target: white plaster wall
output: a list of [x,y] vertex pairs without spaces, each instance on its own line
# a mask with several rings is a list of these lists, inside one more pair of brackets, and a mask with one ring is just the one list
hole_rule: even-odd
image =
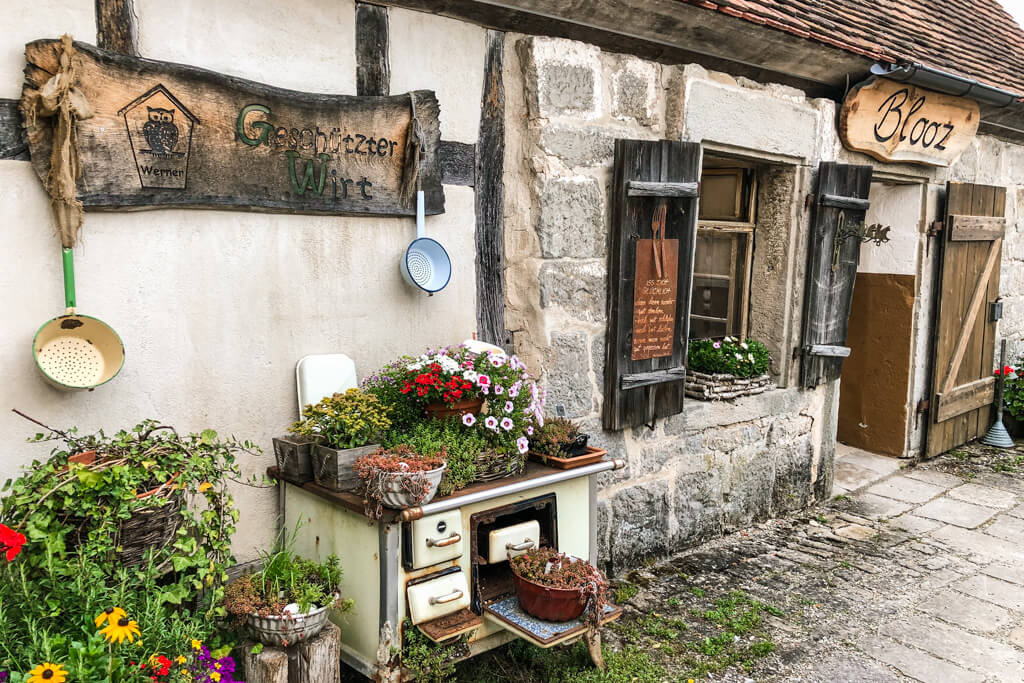
[[390,7],[388,11],[390,65],[391,71],[390,92],[396,94],[423,88],[426,81],[436,91],[441,108],[441,139],[470,143],[477,142],[483,83],[486,30],[475,25],[426,13]]
[[889,242],[879,245],[869,242],[861,245],[858,272],[915,275],[917,268],[917,255],[920,236],[923,184],[897,184],[882,182],[872,182],[869,194],[870,205],[865,217],[865,226],[878,223],[891,228],[888,234]]
[[[14,406],[51,425],[114,430],[151,417],[189,431],[209,428],[256,442],[268,452],[263,458],[242,461],[247,473],[260,472],[273,461],[269,442],[295,418],[294,364],[310,353],[345,352],[354,357],[360,378],[398,354],[466,339],[475,329],[474,206],[472,187],[445,186],[446,214],[427,218],[427,232],[446,246],[455,266],[450,286],[431,298],[408,288],[400,278],[397,262],[416,232],[412,219],[354,218],[189,210],[86,214],[82,243],[75,253],[80,311],[106,320],[126,342],[126,364],[120,376],[94,392],[62,393],[43,383],[32,361],[31,340],[39,325],[63,310],[59,246],[41,183],[25,161],[0,161],[0,299],[5,302],[3,333],[0,340],[0,482],[16,475],[21,467],[48,455],[48,447],[23,443],[37,428],[7,410]],[[355,92],[353,1],[323,4],[309,0],[257,6],[238,1],[161,3],[136,0],[144,56],[183,62],[287,88],[344,93]],[[443,130],[448,116],[460,117],[457,139],[476,140],[467,122],[478,118],[484,53],[481,28],[460,33],[456,54],[466,80],[453,79],[440,63],[442,51],[435,42],[402,40],[401,78],[393,92],[431,88],[439,94]],[[273,538],[277,499],[272,491],[238,487],[235,492],[242,515],[234,549],[240,560],[250,559]],[[51,17],[62,12],[45,4],[16,30],[1,36],[3,83],[11,96],[19,95],[24,41],[64,30]],[[92,2],[67,2],[62,7],[77,8],[93,27]]]
[[57,38],[67,32],[76,40],[94,44],[96,37],[96,26],[94,10],[94,0],[42,0],[31,2],[8,0],[3,3],[3,30],[0,34],[0,98],[18,99],[22,88],[25,44],[38,39]]
[[149,58],[198,66],[280,87],[306,91],[340,94],[355,94],[354,0],[272,2],[255,4],[246,0],[177,0],[173,2],[158,0],[135,0],[134,5],[138,20],[139,53]]

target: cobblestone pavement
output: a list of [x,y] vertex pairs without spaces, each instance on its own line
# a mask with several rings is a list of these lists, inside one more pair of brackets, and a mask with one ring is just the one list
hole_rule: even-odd
[[[732,681],[882,682],[915,680],[929,683],[1024,682],[1024,444],[1009,452],[976,445],[951,452],[936,460],[893,473],[885,479],[792,518],[774,520],[631,573],[618,587],[620,597],[628,596],[623,624],[610,631],[605,641],[617,650],[631,645],[652,653],[671,681],[693,677]],[[755,637],[771,644],[768,655],[697,669],[700,657],[682,656],[670,640],[642,627],[656,614],[660,623],[675,623],[684,632],[701,615],[737,591],[778,609],[764,614]]]

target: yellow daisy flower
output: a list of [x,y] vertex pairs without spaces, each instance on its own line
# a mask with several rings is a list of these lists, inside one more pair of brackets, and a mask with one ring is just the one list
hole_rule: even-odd
[[193,638],[191,641],[191,645],[192,649],[197,651],[201,649],[202,647],[202,642],[198,640]]
[[184,664],[188,661],[186,657],[179,655],[175,660],[179,665]]
[[221,674],[216,672],[211,672],[209,675],[209,679],[212,681],[216,682],[221,680]]
[[121,607],[109,607],[95,617],[94,621],[96,628],[101,628],[106,623],[115,623],[122,617],[126,616],[126,612]]
[[112,621],[108,626],[100,631],[109,642],[115,642],[119,644],[127,639],[129,643],[134,642],[136,636],[141,636],[139,627],[136,621],[127,619],[127,616],[123,616],[115,622]]
[[59,664],[45,663],[36,667],[29,672],[29,677],[26,683],[65,683],[67,676],[67,671]]

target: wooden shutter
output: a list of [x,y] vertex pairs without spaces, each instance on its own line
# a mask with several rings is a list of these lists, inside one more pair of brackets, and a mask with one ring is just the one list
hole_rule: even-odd
[[991,305],[998,296],[1002,240],[1005,228],[1006,188],[950,182],[947,186],[946,216],[942,239],[942,251],[939,281],[935,290],[939,298],[933,350],[931,416],[926,449],[927,457],[932,457],[983,435],[990,425],[990,408],[994,399],[993,369],[996,323],[991,312]]
[[[652,422],[657,418],[671,415],[682,411],[684,396],[684,370],[686,359],[701,158],[700,144],[668,141],[616,140],[612,192],[612,213],[608,276],[608,326],[606,343],[604,427],[615,430]],[[671,355],[633,361],[634,294],[638,240],[652,238],[652,220],[659,204],[667,205],[664,238],[678,241],[678,257],[675,271],[676,293]]]
[[808,263],[805,290],[801,384],[807,388],[840,378],[843,358],[849,355],[849,348],[845,346],[851,303],[859,258],[860,242],[857,238],[847,238],[839,244],[838,259],[834,262],[837,236],[843,227],[850,228],[864,221],[872,173],[871,166],[838,164],[833,162],[822,162],[819,169],[808,247]]

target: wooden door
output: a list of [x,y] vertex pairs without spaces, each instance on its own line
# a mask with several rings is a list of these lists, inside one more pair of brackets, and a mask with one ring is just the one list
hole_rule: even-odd
[[860,240],[850,233],[858,224],[862,224],[869,204],[868,197],[872,174],[872,166],[839,164],[832,162],[820,163],[808,249],[808,263],[805,287],[801,384],[808,388],[840,378],[843,360],[851,351],[845,346],[854,285],[860,253]]
[[996,327],[991,308],[998,295],[1002,241],[1005,228],[1005,188],[961,183],[948,183],[946,213],[942,241],[942,258],[936,291],[939,295],[933,352],[932,393],[929,409],[931,416],[926,448],[926,457],[932,457],[968,442],[984,434],[990,424],[994,392],[993,361]]

